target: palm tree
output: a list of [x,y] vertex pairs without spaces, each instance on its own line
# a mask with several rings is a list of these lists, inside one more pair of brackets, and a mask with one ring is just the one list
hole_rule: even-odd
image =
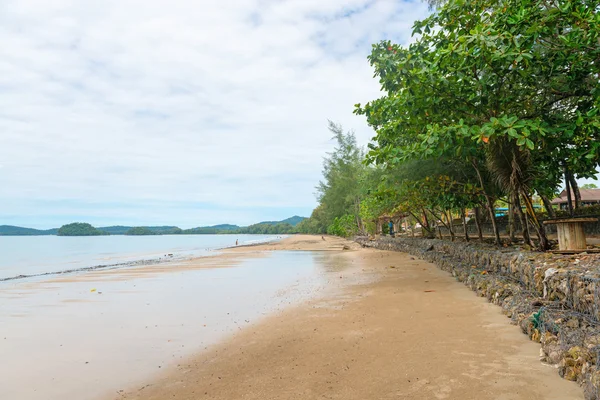
[[530,151],[517,145],[514,141],[504,138],[496,138],[489,141],[489,145],[486,152],[486,160],[488,169],[500,188],[507,193],[512,200],[518,212],[522,213],[521,203],[525,206],[526,212],[524,224],[524,238],[530,245],[534,245],[529,236],[527,229],[528,226],[527,219],[529,219],[539,239],[539,249],[546,250],[550,247],[545,233],[545,229],[536,216],[531,198],[532,193],[531,186],[538,172],[532,160]]

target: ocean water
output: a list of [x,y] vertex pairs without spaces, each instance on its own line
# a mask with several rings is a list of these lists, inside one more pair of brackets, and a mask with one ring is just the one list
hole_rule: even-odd
[[[118,390],[139,387],[149,383],[156,373],[185,361],[189,355],[195,354],[278,311],[350,282],[354,267],[341,252],[282,251],[258,253],[249,248],[246,252],[220,257],[204,257],[193,261],[126,268],[105,269],[75,274],[11,280],[0,284],[0,374],[0,399],[39,400],[103,400],[114,398]],[[222,239],[201,236],[198,249],[226,244]],[[169,236],[149,240],[167,239],[164,249],[187,251],[194,246],[183,246],[177,241],[169,242]],[[107,238],[88,238],[87,245],[98,250],[97,242]],[[265,240],[269,237],[244,237],[244,241]],[[60,238],[41,238],[48,242],[60,243]]]
[[21,276],[28,277],[44,274],[55,273],[99,266],[114,266],[130,263],[153,263],[168,260],[182,259],[206,255],[218,249],[234,246],[237,239],[240,245],[277,240],[278,236],[270,235],[172,235],[150,236],[130,236],[117,235],[111,236],[76,237],[42,236],[0,236],[0,281]]

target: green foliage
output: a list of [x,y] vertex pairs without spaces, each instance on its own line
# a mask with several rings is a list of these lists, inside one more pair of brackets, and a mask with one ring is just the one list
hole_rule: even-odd
[[[145,228],[157,234],[177,234],[181,233],[181,229],[175,226],[144,226],[135,228]],[[112,235],[125,235],[130,230],[135,227],[125,226],[121,226],[120,225],[116,226],[100,227],[96,229],[106,232]]]
[[[368,181],[371,169],[363,164],[364,156],[363,152],[357,145],[355,135],[351,132],[345,133],[340,125],[335,124],[329,121],[329,130],[336,142],[334,150],[325,157],[323,163],[323,180],[317,185],[317,197],[320,204],[313,212],[310,218],[298,224],[297,229],[298,233],[308,233],[321,234],[329,232],[338,232],[342,236],[346,236],[350,232],[360,232],[364,230],[360,213],[361,209],[361,202],[366,195],[369,187]],[[352,229],[347,225],[352,218]],[[338,225],[343,221],[343,226]]]
[[[600,48],[598,44],[600,20],[596,2],[584,0],[559,0],[552,2],[541,0],[475,1],[451,0],[440,6],[429,18],[415,23],[413,33],[418,37],[411,45],[404,47],[385,41],[375,45],[369,59],[386,95],[363,106],[357,104],[356,113],[364,116],[377,133],[367,155],[367,161],[391,169],[416,160],[447,160],[462,167],[465,176],[453,174],[433,174],[428,182],[416,178],[394,181],[385,185],[400,194],[406,209],[449,211],[469,205],[482,205],[503,196],[512,201],[520,200],[526,208],[544,249],[547,245],[542,225],[537,221],[530,198],[535,193],[550,196],[556,192],[565,166],[579,177],[593,176],[600,160],[600,92],[598,85]],[[450,177],[448,184],[440,185],[439,178],[444,175]]]
[[132,228],[131,228],[125,232],[125,235],[159,235],[159,233],[147,227],[134,227]]
[[328,234],[337,236],[346,237],[351,237],[358,234],[358,225],[357,227],[355,216],[350,214],[347,214],[341,217],[336,217],[331,225],[328,226],[327,231]]
[[236,225],[226,224],[195,228],[183,230],[176,226],[145,226],[133,227],[121,225],[95,228],[88,224],[76,223],[65,225],[59,229],[41,230],[4,225],[0,225],[0,236],[5,235],[46,235],[77,236],[118,235],[164,235],[187,234],[290,234],[299,232],[297,226],[309,219],[299,216],[294,216],[281,221],[266,221],[246,227],[241,227]]
[[273,225],[282,224],[288,224],[294,226],[296,226],[307,218],[298,216],[297,215],[292,217],[285,219],[281,221],[265,221],[258,223],[261,224],[268,224]]
[[323,168],[323,179],[317,187],[319,203],[325,205],[324,212],[327,219],[330,224],[335,218],[343,216],[348,213],[357,216],[359,212],[360,194],[360,187],[358,183],[361,179],[365,168],[362,164],[363,154],[361,150],[357,145],[353,132],[344,133],[342,127],[329,121],[329,129],[337,143],[336,148],[324,159]]
[[297,225],[297,229],[298,233],[311,234],[323,234],[327,233],[327,217],[325,211],[325,207],[322,203],[315,208],[311,214],[310,218],[304,220]]
[[596,184],[592,183],[587,183],[583,185],[582,184],[581,189],[598,189],[598,186]]
[[0,236],[29,236],[52,235],[56,235],[58,230],[58,229],[41,230],[8,225],[0,225]]
[[261,223],[242,228],[234,232],[241,234],[289,234],[296,233],[297,229],[289,223],[278,223],[274,224],[270,223]]
[[57,235],[60,236],[96,236],[109,235],[108,233],[95,228],[91,225],[87,223],[72,223],[70,224],[64,225],[58,230]]
[[[600,216],[600,204],[596,204],[592,205],[584,206],[574,210],[574,216]],[[557,217],[570,217],[571,215],[568,210],[559,210],[555,212]]]

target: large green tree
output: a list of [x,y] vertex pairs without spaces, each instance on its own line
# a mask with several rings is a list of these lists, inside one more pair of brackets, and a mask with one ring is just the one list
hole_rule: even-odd
[[548,244],[543,227],[535,215],[531,199],[534,192],[546,195],[556,190],[562,172],[565,168],[581,176],[593,175],[600,159],[600,135],[598,79],[600,54],[598,6],[596,0],[516,1],[453,0],[446,3],[427,19],[415,23],[414,34],[418,36],[413,44],[403,47],[385,41],[374,46],[370,59],[385,93],[383,97],[357,108],[357,113],[364,114],[377,135],[368,155],[369,160],[379,164],[394,165],[411,159],[454,158],[474,169],[492,214],[494,196],[488,189],[494,182],[507,198],[525,206],[532,226],[538,235],[541,249],[547,248]]
[[323,162],[323,179],[317,187],[317,196],[322,209],[327,226],[333,223],[336,218],[341,218],[347,215],[351,216],[358,230],[363,230],[362,223],[360,217],[361,187],[360,183],[365,177],[365,167],[363,163],[364,154],[358,146],[353,132],[344,133],[342,126],[329,121],[329,131],[333,134],[333,138],[336,142],[336,146],[332,152],[328,153]]

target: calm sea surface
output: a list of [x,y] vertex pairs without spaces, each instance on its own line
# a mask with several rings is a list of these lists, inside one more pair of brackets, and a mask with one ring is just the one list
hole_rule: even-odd
[[111,236],[77,237],[42,236],[0,236],[0,280],[22,275],[29,276],[73,270],[90,267],[137,262],[142,260],[155,261],[187,258],[209,254],[216,249],[234,246],[237,238],[239,245],[276,240],[279,236],[269,235],[173,235],[151,236],[130,236],[117,235]]
[[[150,383],[157,372],[176,367],[191,355],[196,354],[275,313],[300,302],[362,280],[361,267],[342,252],[278,251],[257,253],[250,247],[245,251],[222,257],[202,257],[192,262],[185,261],[125,268],[110,268],[74,274],[41,276],[33,279],[13,279],[0,284],[0,400],[104,400],[114,398],[120,389],[138,388]],[[48,259],[54,260],[51,269],[65,268],[59,257],[67,257],[76,265],[96,264],[100,260],[121,260],[128,257],[160,255],[169,251],[179,254],[202,254],[206,249],[235,244],[234,236],[198,236],[69,238],[51,237],[3,238],[3,251],[10,251],[14,265],[2,258],[3,265],[9,265],[14,275],[16,262],[20,261],[18,273],[49,269]],[[270,237],[239,237],[240,241],[266,240]]]

